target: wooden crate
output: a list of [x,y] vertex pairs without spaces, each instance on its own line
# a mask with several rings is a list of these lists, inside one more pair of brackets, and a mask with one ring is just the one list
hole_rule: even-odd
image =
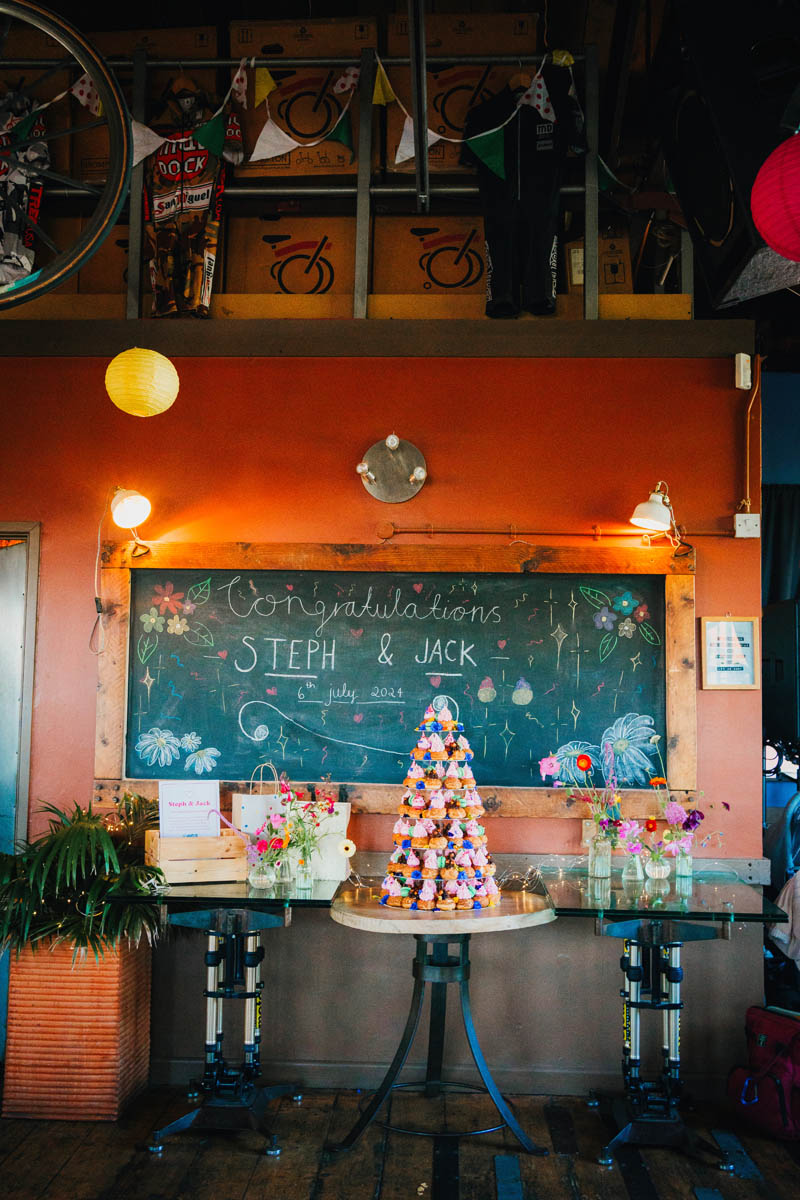
[[128,1101],[147,1086],[149,1076],[151,948],[145,940],[136,948],[124,944],[97,961],[92,954],[73,965],[73,946],[65,944],[53,947],[26,948],[19,957],[11,956],[5,1072],[2,1117],[78,1120],[117,1120]]
[[240,836],[226,830],[218,837],[162,838],[158,831],[147,831],[145,845],[145,862],[149,865],[158,866],[164,873],[168,883],[197,883],[243,881],[247,879],[248,868],[245,844]]

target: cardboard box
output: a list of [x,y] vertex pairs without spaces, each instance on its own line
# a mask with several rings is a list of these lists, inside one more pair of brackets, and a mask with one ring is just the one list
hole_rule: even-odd
[[[425,20],[426,55],[433,57],[437,55],[478,54],[496,55],[513,54],[526,55],[535,53],[538,12],[519,13],[426,13]],[[409,31],[407,14],[397,14],[390,17],[387,35],[387,56],[392,57],[407,56],[409,47]]]
[[[629,239],[627,233],[617,231],[608,230],[599,232],[598,241],[598,293],[632,293],[633,289],[631,260]],[[583,239],[568,243],[564,246],[567,288],[569,292],[582,292],[584,280],[584,246]]]
[[331,293],[352,293],[354,284],[355,217],[302,217],[240,218],[232,217],[228,222],[225,282],[224,291],[232,293],[308,295]]
[[371,290],[375,294],[438,294],[460,295],[485,292],[485,245],[482,219],[462,216],[437,218],[417,217],[376,217],[374,225],[373,250],[373,285]]
[[[87,40],[105,57],[131,57],[136,49],[146,49],[148,61],[163,59],[177,60],[185,64],[184,73],[209,95],[211,106],[215,107],[218,74],[214,68],[191,70],[192,59],[213,58],[217,56],[217,34],[214,25],[196,28],[127,30],[86,34]],[[108,135],[105,126],[75,134],[73,147],[72,166],[76,177],[87,182],[105,180],[108,167]],[[168,86],[181,72],[176,68],[156,68],[148,70],[146,123],[156,123],[163,107],[162,97]],[[132,70],[119,68],[117,74],[129,107],[132,101]],[[88,111],[72,101],[75,124],[84,125],[96,120]]]
[[311,20],[302,24],[289,21],[267,22],[235,21],[230,24],[231,57],[250,56],[273,58],[331,57],[344,59],[342,67],[271,68],[270,73],[278,86],[268,97],[267,105],[254,106],[254,75],[250,71],[248,81],[248,108],[239,114],[243,129],[245,160],[235,171],[236,178],[295,175],[353,175],[357,172],[356,151],[358,143],[358,96],[354,94],[345,120],[351,124],[353,152],[338,141],[325,141],[273,158],[253,163],[247,162],[267,117],[267,111],[282,130],[301,143],[315,141],[333,129],[347,100],[347,95],[338,95],[332,90],[348,63],[357,63],[363,48],[377,45],[377,26],[374,19],[344,18],[333,20]]
[[[82,294],[115,294],[127,291],[129,266],[128,251],[129,227],[125,224],[118,224],[111,231],[95,253],[82,268],[78,276],[78,291]],[[152,293],[149,271],[142,267],[141,287],[143,293]],[[219,258],[216,269],[219,270]]]
[[241,837],[227,829],[218,837],[194,837],[162,838],[157,830],[147,830],[145,836],[145,864],[160,867],[169,883],[239,882],[247,879],[248,869],[245,844]]
[[229,24],[231,57],[294,58],[315,57],[358,58],[362,48],[377,46],[377,24],[374,18],[312,19],[304,22],[235,20]]

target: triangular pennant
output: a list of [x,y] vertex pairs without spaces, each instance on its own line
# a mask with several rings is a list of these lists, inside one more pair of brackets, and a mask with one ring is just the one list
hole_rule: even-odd
[[27,139],[29,136],[38,116],[38,111],[32,111],[15,123],[6,131],[10,133],[10,139],[12,144],[17,144]]
[[341,76],[337,80],[332,89],[335,94],[342,94],[354,90],[358,84],[360,73],[360,69],[356,67],[352,66],[347,68]]
[[223,114],[219,112],[208,121],[193,131],[194,140],[217,157],[221,157],[225,143],[226,129],[226,122]]
[[255,70],[254,99],[254,106],[258,107],[277,86],[268,68],[258,66]]
[[[415,155],[414,128],[413,120],[410,116],[406,116],[401,137],[394,160],[396,164],[413,159]],[[442,139],[439,134],[427,128],[427,147]]]
[[506,180],[504,160],[504,130],[501,128],[467,139],[465,143],[473,153],[477,157],[495,174],[501,179]]
[[355,157],[354,152],[351,120],[349,111],[345,110],[335,127],[326,136],[325,140],[330,141],[338,142],[345,146],[349,150],[351,155],[350,162],[352,163]]
[[245,70],[247,59],[242,58],[232,79],[231,92],[234,101],[244,109],[247,109],[247,75]]
[[553,50],[551,55],[554,66],[565,67],[571,68],[575,62],[573,55],[568,50]]
[[162,135],[155,133],[152,129],[133,119],[131,123],[133,146],[133,155],[132,166],[135,166],[157,150],[167,139]]
[[373,105],[386,105],[396,100],[396,97],[389,81],[382,63],[378,63],[373,92],[372,101]]
[[84,73],[69,90],[82,106],[87,107],[93,115],[98,116],[102,114],[102,105],[95,85],[88,73]]
[[530,86],[519,99],[518,105],[528,105],[534,107],[543,119],[555,123],[557,118],[549,97],[549,93],[543,76],[540,71],[533,79]]
[[286,134],[269,116],[260,133],[253,151],[248,161],[252,162],[268,159],[289,153],[303,145]]

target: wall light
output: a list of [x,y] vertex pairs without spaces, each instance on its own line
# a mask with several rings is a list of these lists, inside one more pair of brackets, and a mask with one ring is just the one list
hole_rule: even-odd
[[666,535],[674,545],[680,544],[681,538],[668,492],[667,484],[663,481],[659,481],[647,500],[638,504],[630,518],[630,523],[646,531],[652,536]]
[[129,530],[133,536],[134,545],[133,556],[141,556],[149,552],[149,548],[140,540],[137,530],[138,525],[148,518],[151,511],[151,502],[143,495],[135,490],[117,487],[110,500],[110,507],[112,519],[120,527]]
[[399,503],[407,501],[418,493],[427,478],[427,469],[424,457],[417,447],[392,432],[382,441],[377,442],[369,448],[356,466],[356,470],[365,488],[374,498],[387,503]]

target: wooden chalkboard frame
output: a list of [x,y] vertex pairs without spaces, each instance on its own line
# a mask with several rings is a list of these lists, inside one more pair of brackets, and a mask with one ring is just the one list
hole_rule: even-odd
[[[696,789],[697,752],[694,552],[677,555],[670,548],[631,546],[534,545],[518,542],[506,546],[460,545],[361,545],[217,543],[152,543],[148,556],[132,557],[133,543],[104,543],[102,577],[106,644],[99,661],[95,759],[95,794],[105,802],[127,788],[151,797],[157,794],[157,781],[124,779],[124,756],[131,571],[138,568],[191,569],[311,570],[384,571],[637,574],[665,577],[667,771],[673,791],[679,795]],[[491,814],[506,817],[582,817],[582,810],[559,789],[481,786],[483,800]],[[355,812],[394,814],[400,785],[342,784],[339,797],[350,802]],[[651,789],[624,789],[623,813],[643,817],[655,811]],[[222,795],[241,789],[243,781],[222,781]]]

